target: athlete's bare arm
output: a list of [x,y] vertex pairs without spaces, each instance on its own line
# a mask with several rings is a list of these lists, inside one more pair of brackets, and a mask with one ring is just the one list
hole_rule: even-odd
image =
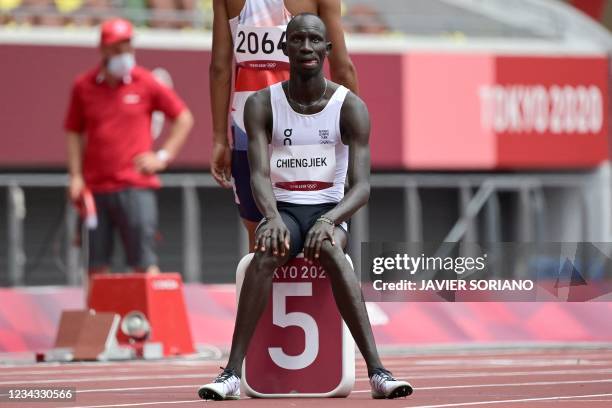
[[289,232],[278,212],[270,178],[270,170],[268,150],[268,146],[271,140],[272,126],[272,112],[269,87],[253,94],[246,101],[244,118],[246,131],[249,139],[248,148],[248,157],[251,174],[251,186],[254,198],[261,213],[266,217],[267,221],[257,229],[254,248],[266,252],[266,238],[270,238],[270,246],[273,254],[284,256],[285,250],[289,248]]
[[[334,208],[323,215],[336,225],[348,220],[356,211],[368,202],[370,191],[370,152],[369,143],[370,123],[369,114],[364,102],[354,94],[348,93],[342,107],[340,117],[340,126],[342,142],[349,146],[349,160],[347,173],[349,184],[349,189],[341,201]],[[328,223],[324,222],[316,222],[307,233],[304,245],[304,258],[311,260],[319,259],[323,241],[328,240],[336,246],[334,235],[336,228]]]
[[[231,84],[233,52],[233,43],[229,26],[229,18],[237,14],[243,5],[244,1],[213,0],[213,30],[212,53],[209,72],[211,108],[213,127],[213,143],[211,159],[211,174],[222,187],[231,188],[231,153],[228,141],[227,122],[231,92]],[[328,36],[334,47],[329,57],[332,80],[345,86],[358,94],[358,88],[356,71],[347,51],[341,21],[340,0],[315,0],[318,13],[327,26]],[[296,12],[292,9],[303,8],[300,12],[308,11],[315,5],[287,2],[292,4],[289,11]]]
[[357,95],[358,93],[358,83],[356,70],[348,54],[341,21],[341,4],[340,0],[318,0],[318,14],[325,24],[327,29],[327,34],[328,40],[334,45],[328,57],[330,63],[331,79],[335,82],[344,85]]
[[212,55],[209,70],[211,108],[213,127],[213,144],[211,162],[211,172],[216,181],[223,187],[231,188],[231,154],[228,139],[227,122],[231,91],[231,85],[233,50],[231,33],[228,21],[228,12],[225,0],[213,0],[213,10],[214,14],[213,25]]
[[370,126],[369,112],[364,102],[356,94],[348,93],[341,110],[340,117],[340,126],[342,142],[349,146],[349,159],[347,172],[349,188],[342,200],[331,210],[325,215],[337,224],[347,221],[353,214],[368,202],[370,191],[370,148],[369,144]]

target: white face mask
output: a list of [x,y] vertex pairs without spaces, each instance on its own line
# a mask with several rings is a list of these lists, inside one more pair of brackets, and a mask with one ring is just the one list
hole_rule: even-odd
[[126,52],[121,54],[110,57],[108,61],[107,68],[110,74],[117,78],[122,78],[129,75],[135,65],[135,58],[133,53],[129,52]]

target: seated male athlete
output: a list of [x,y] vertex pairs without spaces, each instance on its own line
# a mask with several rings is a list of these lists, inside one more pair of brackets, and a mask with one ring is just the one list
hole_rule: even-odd
[[[264,217],[256,231],[255,255],[246,272],[240,296],[230,355],[225,370],[211,383],[199,388],[200,398],[218,400],[239,398],[240,374],[243,360],[251,337],[268,300],[272,285],[273,271],[303,250],[305,259],[312,261],[317,260],[329,274],[336,303],[366,362],[373,398],[393,398],[410,395],[413,389],[407,382],[394,379],[380,361],[357,277],[344,254],[347,238],[346,221],[369,200],[370,153],[369,144],[370,121],[367,109],[362,100],[346,88],[325,79],[322,70],[324,61],[331,48],[323,21],[314,14],[299,14],[287,25],[285,51],[290,61],[290,79],[255,93],[247,100],[244,119],[249,140],[248,155],[252,177],[251,182],[256,202]],[[347,172],[351,188],[344,194]]]

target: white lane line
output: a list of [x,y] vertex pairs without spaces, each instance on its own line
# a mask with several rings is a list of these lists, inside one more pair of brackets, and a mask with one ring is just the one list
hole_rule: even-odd
[[581,400],[581,402],[612,402],[612,399],[583,399],[585,400]]
[[537,382],[515,383],[493,384],[479,384],[463,385],[447,386],[425,387],[420,387],[417,389],[428,390],[451,389],[473,388],[500,387],[530,386],[539,386],[558,385],[581,384],[612,383],[612,379],[603,379],[601,380],[585,380],[563,381],[543,381]]
[[[386,361],[383,359],[385,366],[395,367],[396,366],[410,366],[416,369],[429,370],[470,367],[500,367],[523,366],[531,367],[544,366],[568,366],[575,365],[612,366],[612,360],[595,360],[591,359],[571,358],[573,359],[553,360],[523,360],[501,359],[479,360],[438,360],[430,362],[418,361],[404,361],[392,360]],[[356,367],[361,368],[361,364],[358,363]]]
[[[501,367],[514,366],[552,366],[575,365],[585,365],[612,366],[612,360],[603,360],[583,359],[577,358],[575,359],[553,360],[535,360],[531,361],[525,360],[518,361],[506,360],[493,360],[483,361],[475,360],[469,361],[469,360],[454,362],[451,361],[426,363],[426,362],[411,361],[383,360],[385,366],[408,366],[420,369],[442,369],[451,367],[456,368],[480,366],[497,366]],[[361,364],[357,361],[356,368],[366,368],[366,364]]]
[[[605,366],[609,365],[612,370],[612,362],[608,363],[579,361],[574,360],[570,363],[566,364],[555,362],[551,362],[547,364],[522,364],[512,365],[503,363],[483,365],[477,364],[458,364],[456,367],[451,365],[447,366],[435,365],[428,367],[421,365],[415,366],[404,364],[384,364],[388,367],[398,366],[404,368],[410,368],[412,373],[439,371],[446,372],[450,369],[456,369],[473,370],[481,368],[536,367],[577,366]],[[144,367],[135,367],[113,368],[109,367],[105,369],[62,369],[6,372],[0,372],[0,378],[5,377],[9,377],[14,378],[22,376],[43,375],[53,375],[86,374],[107,373],[123,373],[142,372]],[[156,371],[161,371],[165,373],[174,371],[185,372],[196,371],[199,373],[217,373],[219,370],[215,367],[201,367],[191,366],[187,367],[171,366],[159,366],[155,367],[147,368],[147,372]]]
[[599,365],[612,364],[612,361],[600,361],[602,360],[593,361],[589,359],[573,358],[543,360],[531,359],[504,359],[499,358],[495,359],[485,359],[481,360],[463,359],[445,359],[422,361],[416,361],[411,364],[418,367],[423,366],[444,366],[445,368],[451,366],[471,366],[475,365],[508,366],[516,365],[521,366],[544,366],[567,365],[585,364],[586,365]]
[[52,379],[28,381],[6,381],[0,382],[0,385],[14,385],[12,384],[21,385],[33,384],[70,383],[92,382],[113,381],[124,381],[135,380],[158,379],[162,380],[175,379],[186,379],[199,378],[210,379],[208,374],[188,374],[166,375],[142,376],[125,376],[97,377]]
[[[199,388],[202,384],[183,384],[179,385],[152,386],[144,387],[129,387],[107,388],[94,389],[76,390],[77,394],[90,393],[118,392],[138,391],[166,389],[192,388],[195,390]],[[10,394],[0,394],[0,397],[4,397]]]
[[[60,383],[65,384],[87,382],[116,381],[145,380],[190,379],[196,378],[209,379],[210,373],[198,373],[196,374],[152,375],[118,376],[102,376],[79,378],[46,379],[22,381],[1,381],[0,385],[19,385]],[[612,369],[589,369],[581,370],[558,370],[536,371],[502,372],[454,373],[443,375],[438,374],[430,375],[412,375],[409,373],[405,373],[411,380],[418,379],[442,379],[465,378],[494,377],[517,376],[552,375],[591,374],[612,374]],[[357,381],[370,381],[367,377],[357,378]]]
[[[502,366],[515,364],[542,365],[561,365],[566,364],[603,365],[612,364],[612,358],[602,358],[602,355],[591,355],[587,356],[573,355],[571,359],[565,354],[562,359],[556,360],[546,356],[542,356],[541,363],[535,360],[540,360],[539,356],[534,356],[529,360],[525,360],[525,356],[516,356],[522,358],[509,359],[489,357],[485,359],[475,356],[458,356],[457,360],[449,356],[442,359],[420,359],[401,357],[389,357],[383,358],[388,366],[403,366],[408,364],[412,366],[435,369],[436,365],[447,366],[455,365],[460,366],[464,364],[471,367],[478,365],[498,365]],[[148,361],[108,362],[71,362],[70,365],[76,367],[95,370],[104,367],[115,369],[135,369],[142,368],[163,370],[169,367],[178,369],[182,367],[188,368],[211,367],[216,368],[220,365],[224,365],[222,361],[198,360],[174,361],[170,360],[161,362]],[[44,374],[49,373],[54,369],[65,366],[65,363],[38,363],[34,365],[30,364],[0,364],[0,376],[6,376],[18,374]],[[365,363],[358,357],[356,363],[357,368],[365,367]],[[28,368],[36,370],[30,371],[23,370]]]
[[[574,365],[597,366],[605,366],[612,367],[612,360],[598,359],[586,359],[574,358],[576,359],[552,360],[534,360],[530,362],[526,360],[525,361],[497,360],[482,361],[476,360],[471,361],[467,360],[454,363],[450,361],[446,362],[434,362],[430,364],[424,362],[412,361],[383,360],[384,366],[397,367],[410,367],[415,369],[428,370],[455,368],[459,369],[480,366],[500,367],[525,366],[531,367],[546,366],[570,366]],[[366,369],[368,367],[356,360],[356,369]]]
[[183,384],[181,385],[173,385],[159,386],[139,387],[117,388],[91,389],[81,390],[77,390],[77,394],[85,393],[108,392],[136,391],[147,390],[168,389],[191,388],[198,389],[202,384]]
[[[110,366],[111,367],[119,366],[132,367],[164,367],[168,365],[179,366],[208,365],[217,366],[224,361],[206,360],[149,360],[145,361],[139,360],[130,360],[128,361],[117,361],[103,362],[99,361],[91,362],[70,362],[69,364],[73,366],[97,368]],[[44,362],[33,364],[2,364],[0,361],[0,371],[9,368],[33,368],[38,369],[43,368],[64,366],[67,363],[57,362]]]
[[588,398],[612,396],[609,392],[608,394],[573,395],[569,396],[542,397],[519,399],[498,400],[469,402],[445,404],[433,405],[427,405],[404,407],[407,408],[441,408],[454,407],[471,406],[492,404],[517,403],[526,402],[564,400]]
[[[505,383],[485,384],[463,385],[446,386],[426,387],[415,387],[416,390],[460,389],[467,388],[505,387],[526,386],[556,385],[579,384],[611,383],[612,379],[604,379],[602,380],[552,381],[540,382],[518,383]],[[148,386],[146,387],[128,387],[106,388],[91,389],[77,390],[77,394],[88,393],[121,392],[128,391],[160,390],[158,389],[172,389],[191,388],[195,389],[203,384],[182,384],[180,385]],[[357,390],[353,393],[363,393],[370,392],[370,390]],[[0,394],[1,397],[5,394]]]
[[[47,379],[24,381],[1,381],[0,385],[19,385],[60,383],[67,384],[71,383],[115,381],[148,380],[191,379],[198,378],[205,379],[209,379],[210,373],[199,373],[195,374],[154,375],[124,376],[115,376],[75,378]],[[562,375],[585,374],[589,375],[606,374],[612,374],[612,369],[587,369],[583,370],[560,370],[538,371],[497,372],[462,373],[442,375],[410,375],[410,373],[406,373],[410,380],[419,379],[443,379],[466,378],[495,377],[518,376],[553,375]],[[356,381],[370,381],[367,377],[356,378]]]
[[612,348],[596,353],[582,353],[571,349],[562,351],[557,353],[544,354],[518,353],[513,352],[486,354],[459,353],[451,354],[420,354],[390,355],[382,355],[382,359],[397,360],[419,360],[423,361],[441,359],[471,359],[475,360],[484,359],[493,359],[500,358],[521,359],[529,358],[538,359],[561,358],[566,358],[569,356],[583,358],[587,359],[591,358],[598,359],[608,359],[612,358]]
[[169,372],[186,372],[195,371],[199,372],[206,371],[218,373],[220,370],[210,367],[159,367],[154,369],[132,368],[122,368],[90,369],[85,370],[75,369],[63,369],[51,370],[29,371],[18,371],[6,373],[0,373],[0,378],[8,376],[13,377],[20,376],[49,375],[89,374],[104,373],[129,373],[134,372],[136,373],[145,371],[148,372],[156,371]]
[[95,375],[98,373],[103,373],[107,374],[112,373],[131,373],[154,372],[160,373],[173,372],[220,372],[219,365],[212,367],[207,366],[197,367],[177,367],[173,366],[161,367],[154,367],[150,368],[144,367],[108,367],[96,369],[89,369],[67,368],[66,369],[58,368],[47,370],[17,371],[8,371],[0,372],[0,379],[8,377],[12,378],[18,376],[48,376],[52,375],[85,374]]
[[[596,398],[612,396],[609,392],[608,394],[600,394],[580,395],[566,396],[544,397],[518,399],[483,401],[457,403],[434,405],[428,405],[405,407],[408,408],[441,408],[482,405],[491,404],[511,403],[530,402],[539,401],[581,399],[586,398]],[[194,403],[202,403],[206,401],[200,399],[196,400],[163,401],[139,403],[114,404],[110,405],[94,405],[74,407],[75,408],[98,408],[121,407],[171,404]]]
[[[582,374],[589,375],[612,374],[612,369],[587,369],[583,370],[578,369],[574,370],[558,370],[536,371],[525,371],[503,372],[504,371],[492,372],[466,373],[449,373],[445,375],[413,375],[409,372],[395,372],[394,376],[399,377],[406,376],[408,380],[421,379],[443,379],[466,378],[493,377],[520,376],[551,375],[565,375]],[[356,382],[363,381],[369,381],[369,377],[356,378]]]
[[[520,359],[520,358],[539,359],[562,358],[567,359],[569,354],[574,358],[582,360],[594,359],[598,361],[606,360],[612,362],[612,354],[609,349],[602,349],[600,353],[595,353],[591,350],[579,350],[569,349],[567,350],[555,350],[543,353],[538,352],[531,354],[527,352],[501,351],[496,353],[478,352],[471,352],[451,354],[444,353],[427,356],[420,354],[394,356],[390,355],[382,357],[385,360],[389,360],[389,362],[415,362],[415,364],[427,364],[427,361],[439,359],[444,359],[451,360],[456,357],[458,359],[470,359],[475,362],[481,359],[493,359],[506,357]],[[82,367],[88,367],[97,368],[105,366],[145,366],[150,367],[154,366],[167,365],[183,366],[204,365],[218,366],[223,361],[189,359],[176,359],[178,360],[150,361],[97,362],[72,362],[71,365]],[[64,363],[37,363],[33,364],[9,363],[4,364],[0,361],[0,374],[7,369],[42,368],[62,366]],[[359,357],[356,364],[366,366]]]
[[110,404],[112,405],[93,405],[74,407],[72,408],[98,408],[121,407],[141,406],[152,405],[176,404],[207,402],[203,400],[199,399],[197,400],[190,400],[168,401],[159,401],[140,403]]
[[[118,368],[114,369],[86,370],[71,369],[45,370],[24,372],[0,373],[0,379],[8,377],[15,381],[14,383],[19,382],[18,378],[26,376],[42,375],[46,376],[60,376],[82,374],[96,375],[98,373],[102,373],[106,374],[113,373],[118,373],[127,374],[132,373],[137,374],[143,371],[143,368],[135,368]],[[437,372],[448,373],[449,370],[460,370],[457,372],[451,372],[450,375],[461,375],[464,371],[466,375],[471,371],[483,368],[512,368],[517,369],[526,365],[514,366],[508,366],[504,365],[496,366],[484,366],[474,365],[462,367],[425,367],[421,366],[417,367],[408,367],[403,364],[401,372],[407,372],[411,378],[430,378],[428,377],[418,377],[417,374],[425,374],[429,372]],[[183,368],[171,366],[173,367],[156,367],[152,370],[146,372],[159,371],[165,374],[176,372],[181,373],[187,373],[191,372],[204,375],[215,375],[220,370],[210,367],[195,367]],[[574,367],[582,366],[589,367],[601,366],[598,364],[585,364],[581,361],[580,364],[574,364]],[[25,377],[24,381],[29,381],[33,379]],[[553,363],[545,366],[556,367]],[[387,367],[393,367],[393,365],[386,364]],[[405,369],[410,369],[409,373]]]
[[[546,381],[538,382],[516,383],[506,383],[484,384],[455,385],[428,387],[415,387],[415,390],[434,390],[457,389],[478,388],[497,387],[536,386],[557,385],[580,384],[612,383],[612,379],[604,379],[602,380],[588,380],[580,381],[582,380],[568,381]],[[352,392],[359,393],[371,392],[370,390],[360,390]]]

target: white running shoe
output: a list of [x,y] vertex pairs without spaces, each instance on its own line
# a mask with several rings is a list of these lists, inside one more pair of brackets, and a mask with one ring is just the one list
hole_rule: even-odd
[[240,379],[237,375],[234,370],[224,369],[222,373],[216,377],[216,379],[211,383],[201,386],[198,391],[198,394],[201,399],[210,400],[210,399],[219,401],[224,400],[236,400],[240,398]]
[[373,375],[370,378],[371,394],[374,399],[392,399],[400,397],[406,397],[412,394],[413,390],[412,386],[408,382],[395,379],[388,370],[380,368],[375,370]]

